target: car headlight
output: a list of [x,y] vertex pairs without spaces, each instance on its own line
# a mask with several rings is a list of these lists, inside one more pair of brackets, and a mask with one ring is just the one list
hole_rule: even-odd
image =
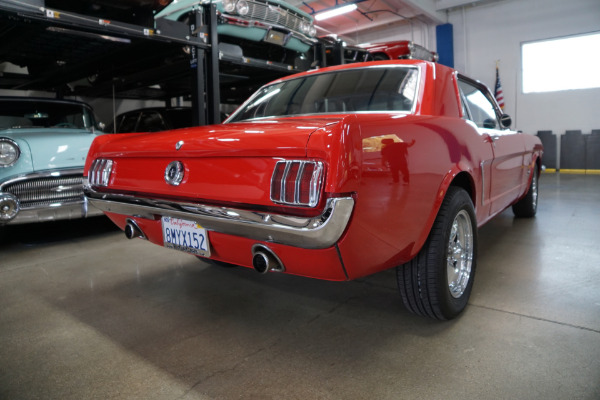
[[314,37],[316,36],[317,30],[315,26],[311,24],[309,30],[309,36]]
[[299,27],[302,33],[307,34],[309,33],[310,27],[310,26],[306,21],[302,20],[299,25]]
[[0,138],[0,167],[7,167],[11,166],[16,163],[20,156],[20,149],[16,142],[10,139],[6,138]]
[[235,7],[238,14],[244,16],[248,14],[249,10],[249,6],[246,0],[239,0],[236,4],[236,6]]
[[223,0],[223,5],[224,11],[230,13],[234,11],[235,9],[235,0]]

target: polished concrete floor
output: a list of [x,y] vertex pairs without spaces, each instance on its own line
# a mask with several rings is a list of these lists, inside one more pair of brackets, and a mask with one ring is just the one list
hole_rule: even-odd
[[435,322],[408,314],[403,308],[395,287],[393,270],[358,281],[334,283],[277,274],[260,275],[248,269],[211,266],[192,257],[138,240],[129,241],[105,219],[3,228],[0,246],[0,399],[546,399],[600,399],[600,176],[544,174],[541,178],[538,216],[534,219],[514,219],[510,209],[480,229],[479,264],[471,302],[462,316],[452,322]]

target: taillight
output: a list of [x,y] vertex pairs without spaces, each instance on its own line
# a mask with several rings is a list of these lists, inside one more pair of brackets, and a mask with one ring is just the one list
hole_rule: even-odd
[[88,180],[91,185],[96,186],[108,186],[109,181],[112,170],[113,164],[113,160],[103,159],[95,159],[92,163],[90,168],[88,172]]
[[323,163],[314,161],[280,161],[276,164],[271,181],[271,199],[273,202],[291,205],[302,206],[315,207],[319,202],[323,176]]

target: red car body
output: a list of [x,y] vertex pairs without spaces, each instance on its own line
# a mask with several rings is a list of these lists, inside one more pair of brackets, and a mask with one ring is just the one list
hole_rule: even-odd
[[438,57],[437,53],[428,50],[422,46],[415,44],[411,41],[405,40],[397,41],[359,45],[361,47],[365,49],[373,56],[375,60],[387,60],[410,59],[417,59],[429,61],[437,61]]
[[[223,124],[152,133],[98,136],[90,149],[85,167],[86,191],[90,203],[98,207],[131,237],[140,237],[162,246],[172,239],[164,226],[171,217],[199,223],[206,231],[201,236],[188,237],[188,245],[197,239],[210,242],[209,252],[184,250],[222,262],[258,269],[262,272],[273,269],[307,277],[340,281],[355,279],[411,262],[424,248],[450,187],[457,186],[469,194],[478,227],[527,195],[541,166],[542,147],[538,138],[499,127],[501,115],[496,104],[497,124],[495,128],[479,127],[465,115],[464,91],[459,90],[458,82],[465,80],[493,99],[481,84],[460,76],[452,69],[431,62],[406,60],[343,65],[300,74],[277,81],[273,85],[293,84],[295,79],[320,79],[325,74],[354,73],[367,74],[385,68],[409,69],[414,79],[402,81],[414,90],[414,101],[404,111],[336,110],[303,112],[274,116],[256,114],[271,95],[259,91]],[[255,119],[243,114],[245,109],[254,112]],[[444,320],[455,315],[436,315]]]

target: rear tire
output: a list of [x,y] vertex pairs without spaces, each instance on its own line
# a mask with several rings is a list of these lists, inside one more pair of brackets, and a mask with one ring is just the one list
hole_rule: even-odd
[[531,218],[535,216],[537,211],[538,191],[538,170],[534,165],[533,169],[531,182],[527,193],[524,197],[512,206],[512,209],[515,216],[519,218]]
[[441,320],[452,319],[461,313],[466,306],[470,296],[476,267],[477,245],[477,227],[473,204],[467,192],[460,187],[450,187],[441,206],[426,243],[414,259],[396,268],[398,287],[406,308],[415,314]]

